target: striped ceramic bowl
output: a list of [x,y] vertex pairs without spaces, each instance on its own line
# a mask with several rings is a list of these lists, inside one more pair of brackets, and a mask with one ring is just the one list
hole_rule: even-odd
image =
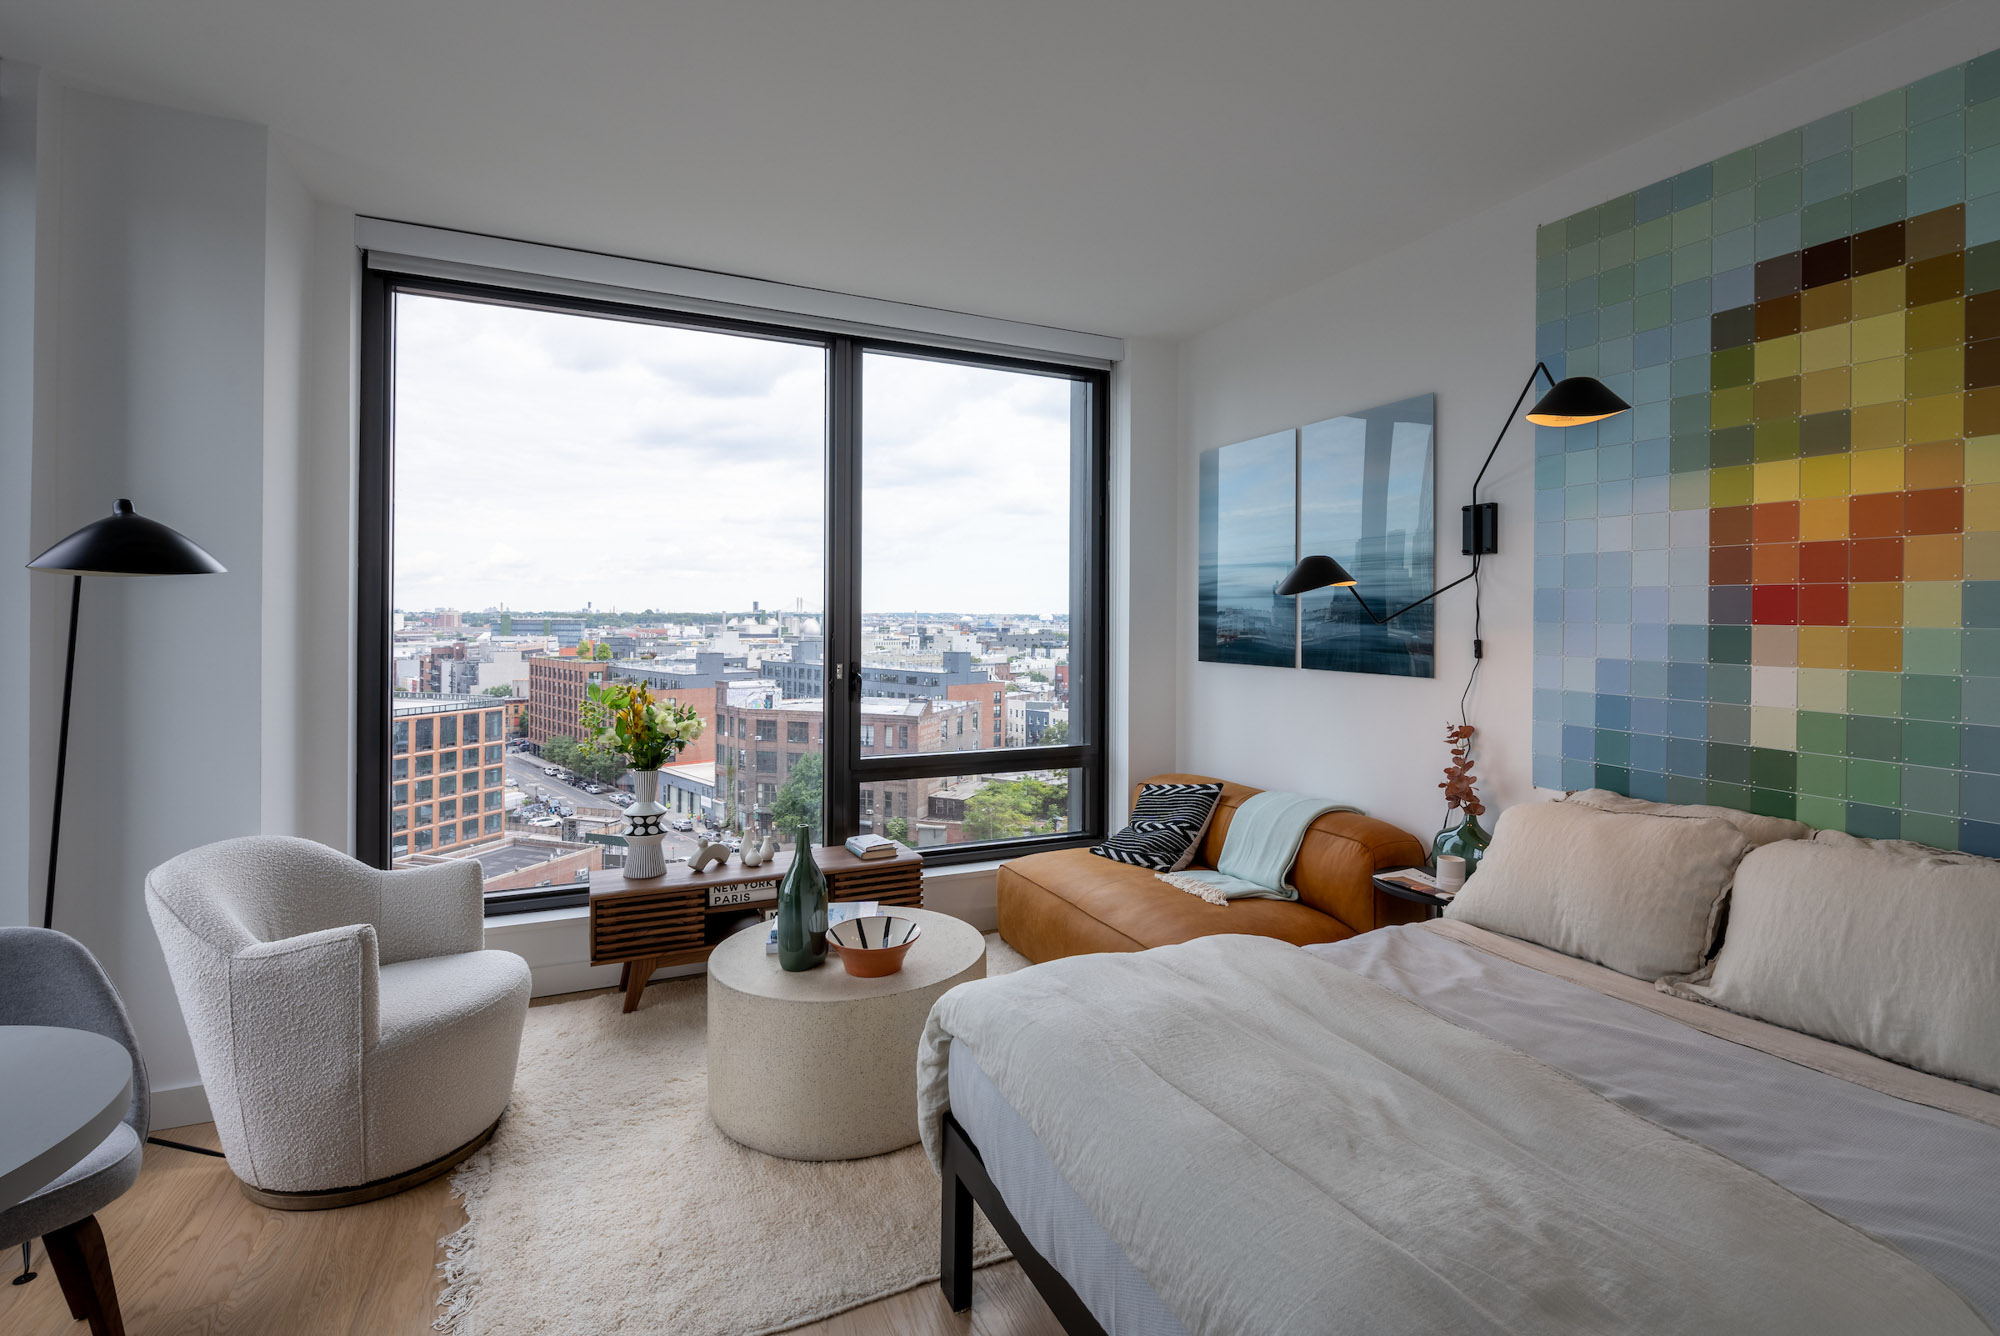
[[828,930],[828,941],[837,949],[846,972],[856,977],[882,977],[900,971],[905,955],[921,934],[921,926],[911,919],[889,915],[874,915],[843,921]]

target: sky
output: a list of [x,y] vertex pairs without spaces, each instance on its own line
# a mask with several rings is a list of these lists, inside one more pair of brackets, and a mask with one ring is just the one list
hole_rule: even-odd
[[[750,604],[818,613],[822,605],[824,352],[817,346],[404,294],[397,298],[395,416],[395,606],[408,610],[436,608],[747,610]],[[1062,613],[1069,609],[1069,382],[1060,379],[869,353],[863,362],[863,612]]]

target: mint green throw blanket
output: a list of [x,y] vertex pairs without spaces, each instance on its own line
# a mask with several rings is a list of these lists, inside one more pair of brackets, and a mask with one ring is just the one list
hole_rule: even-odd
[[1189,870],[1155,874],[1160,879],[1218,906],[1237,898],[1268,898],[1294,901],[1299,897],[1288,876],[1307,828],[1321,815],[1334,811],[1359,811],[1354,807],[1293,793],[1266,791],[1255,794],[1241,804],[1230,824],[1216,870]]

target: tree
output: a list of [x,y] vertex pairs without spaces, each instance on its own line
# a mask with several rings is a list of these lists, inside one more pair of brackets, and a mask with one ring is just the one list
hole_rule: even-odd
[[514,694],[511,684],[498,684],[484,689],[484,694],[497,697],[510,697]]
[[622,758],[604,749],[591,745],[580,744],[576,740],[563,735],[555,735],[542,745],[544,759],[587,780],[608,784],[614,783],[625,768]]
[[967,839],[975,841],[999,840],[1060,831],[1067,815],[1069,800],[1068,783],[1052,783],[1032,777],[991,782],[967,800],[963,828]]
[[541,631],[541,635],[548,636],[553,634],[553,623],[552,619],[545,618],[542,623]]
[[906,818],[900,817],[892,817],[885,824],[883,833],[889,838],[907,845],[911,842],[911,834],[909,824]]
[[498,628],[499,634],[510,637],[513,633],[513,626],[511,614],[503,613],[500,618]]
[[801,825],[810,825],[814,841],[822,840],[824,774],[823,757],[817,752],[803,755],[794,765],[774,799],[772,809],[773,824],[781,839],[793,838]]
[[594,652],[594,658],[598,661],[609,661],[613,658],[611,648],[608,643],[601,642],[596,645]]
[[1050,723],[1041,733],[1038,740],[1039,745],[1067,745],[1070,739],[1068,720],[1057,720]]

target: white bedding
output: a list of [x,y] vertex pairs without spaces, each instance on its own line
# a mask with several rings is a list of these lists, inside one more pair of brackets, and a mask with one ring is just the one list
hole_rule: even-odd
[[1914,1262],[1742,1165],[1662,1129],[1546,1066],[1348,971],[1266,938],[1209,938],[1142,954],[1080,958],[954,990],[932,1012],[920,1061],[923,1131],[934,1156],[950,1046],[963,1043],[1040,1141],[1063,1178],[1189,1332],[1383,1331],[1988,1332],[1960,1295]]

